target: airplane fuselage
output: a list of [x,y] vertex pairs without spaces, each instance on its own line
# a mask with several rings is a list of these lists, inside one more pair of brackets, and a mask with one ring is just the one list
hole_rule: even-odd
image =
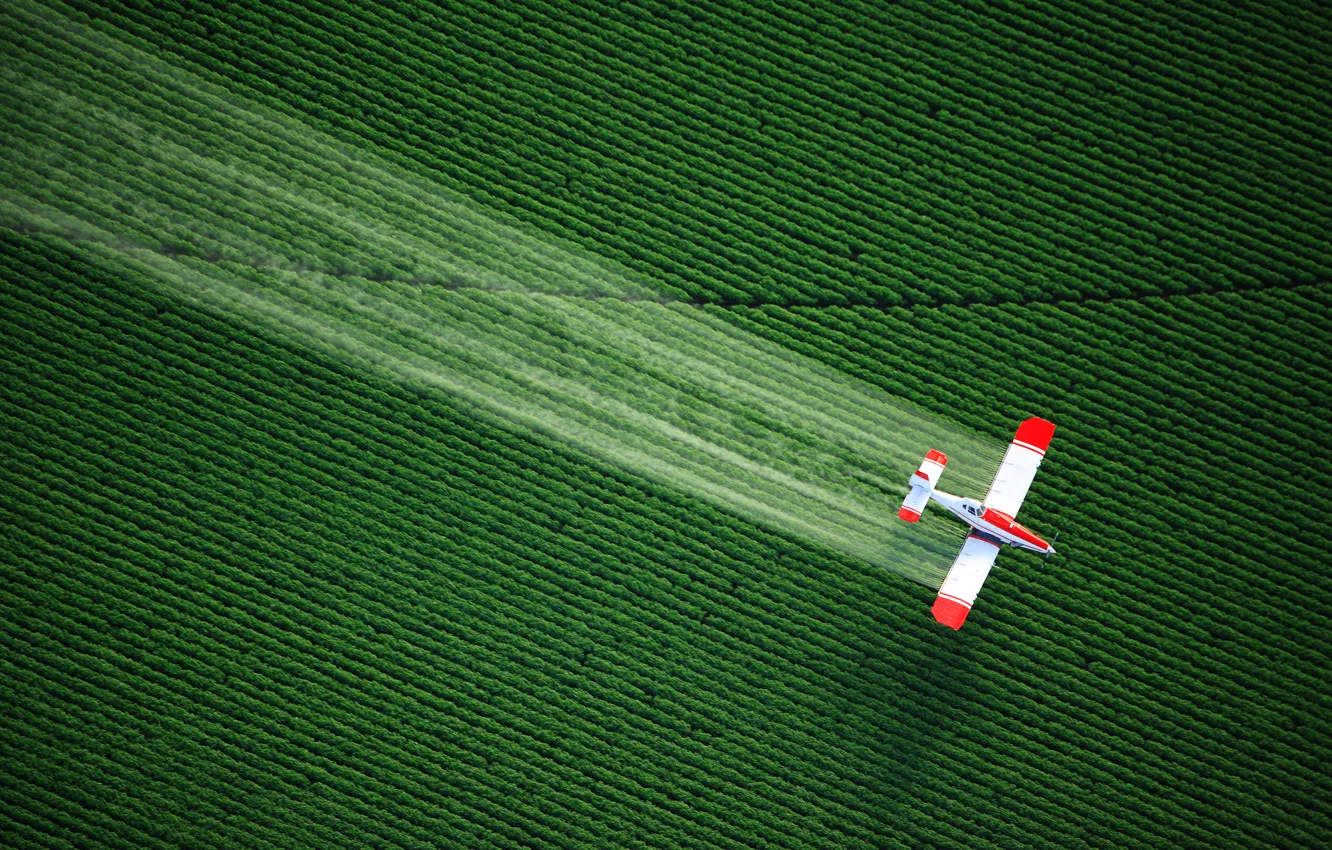
[[1052,545],[1005,514],[992,508],[987,508],[978,500],[958,496],[935,489],[931,491],[930,498],[940,504],[974,529],[992,538],[994,542],[1026,549],[1041,553],[1054,553]]

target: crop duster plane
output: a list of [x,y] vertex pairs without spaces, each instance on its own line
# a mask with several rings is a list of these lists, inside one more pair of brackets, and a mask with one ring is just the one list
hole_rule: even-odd
[[984,501],[957,496],[935,489],[948,458],[942,453],[932,449],[910,480],[909,490],[898,513],[899,518],[911,522],[918,521],[931,498],[968,524],[971,529],[945,579],[933,607],[933,615],[937,621],[954,629],[961,627],[994,563],[1001,546],[1009,545],[1047,554],[1055,553],[1054,546],[1014,520],[1042,461],[1054,433],[1055,424],[1034,416],[1022,422],[1006,452]]

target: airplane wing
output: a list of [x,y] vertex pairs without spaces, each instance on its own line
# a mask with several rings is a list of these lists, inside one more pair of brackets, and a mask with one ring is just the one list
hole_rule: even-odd
[[960,629],[995,561],[1000,547],[998,540],[980,530],[973,530],[965,540],[940,589],[932,610],[934,616],[937,621],[954,629]]
[[985,507],[995,509],[1011,517],[1015,517],[1023,502],[1053,436],[1055,425],[1044,419],[1033,417],[1022,422],[1008,448],[984,501]]

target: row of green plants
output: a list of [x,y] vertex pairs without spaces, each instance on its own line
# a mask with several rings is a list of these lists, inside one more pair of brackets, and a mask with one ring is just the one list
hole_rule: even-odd
[[[1320,794],[1327,699],[1316,675],[1328,646],[1313,617],[1329,591],[1317,566],[1329,535],[1325,522],[1296,522],[1279,506],[1326,501],[1326,357],[1307,342],[1326,334],[1327,298],[1310,288],[1103,305],[924,311],[730,309],[715,314],[997,438],[1030,413],[1050,415],[1062,429],[1022,519],[1064,532],[1050,568],[1006,552],[959,642],[928,631],[927,599],[855,563],[767,532],[484,419],[477,410],[382,383],[255,335],[230,322],[132,293],[141,287],[44,241],[7,239],[7,278],[31,281],[8,321],[5,385],[27,501],[5,514],[14,613],[5,636],[29,696],[10,728],[24,742],[27,841],[105,830],[142,847],[168,811],[210,838],[231,835],[259,776],[275,780],[271,845],[464,842],[687,846],[886,844],[1318,846],[1328,816]],[[1065,10],[862,17],[836,37],[817,35],[818,8],[761,24],[672,21],[590,26],[591,11],[551,5],[536,20],[477,10],[451,43],[441,9],[313,14],[296,5],[227,19],[188,6],[175,18],[116,12],[115,22],[357,143],[623,261],[697,300],[845,303],[1136,294],[1257,283],[1326,272],[1320,220],[1316,81],[1299,39],[1243,16],[1172,35],[1167,17]],[[244,260],[252,243],[297,266],[412,275],[434,258],[387,251],[289,201],[260,204],[188,161],[159,157],[156,182],[122,155],[43,197],[128,236]],[[303,196],[382,210],[419,241],[431,226],[421,198],[374,199],[381,186],[343,177],[316,150],[296,157],[259,131],[231,139],[201,108],[146,76],[130,95],[109,86],[78,86],[80,101],[159,122],[157,133],[303,180]],[[181,748],[132,765],[96,743],[168,723]],[[61,79],[69,46],[41,47],[7,35],[8,56]],[[184,207],[210,231],[115,206],[117,191]],[[16,121],[13,151],[41,149],[49,126]],[[167,633],[134,638],[107,630],[128,612]],[[79,150],[106,130],[87,117],[56,148]],[[883,56],[875,70],[898,90],[836,70]],[[3,108],[17,117],[32,100],[7,89]],[[78,779],[91,769],[109,778],[91,791]],[[1168,128],[1183,113],[1206,135]],[[513,277],[559,276],[523,265]]]
[[[836,711],[845,724],[874,724],[882,709],[873,701],[831,708],[824,695],[835,690],[840,662],[855,657],[846,641],[853,632],[837,619],[846,616],[831,599],[833,589],[783,587],[768,572],[773,564],[767,559],[744,569],[726,568],[750,544],[691,528],[690,535],[664,531],[680,525],[680,517],[658,515],[641,491],[618,503],[609,503],[589,526],[570,495],[553,498],[545,493],[553,486],[568,494],[598,492],[606,486],[604,475],[584,465],[584,480],[559,474],[568,463],[548,449],[514,467],[524,473],[506,473],[497,467],[516,441],[502,431],[475,440],[477,454],[470,456],[446,450],[419,465],[413,459],[421,452],[402,430],[370,418],[377,404],[360,400],[367,389],[363,382],[352,388],[341,420],[352,425],[333,430],[339,417],[321,413],[316,404],[324,394],[314,390],[303,391],[295,369],[272,356],[258,369],[250,361],[266,361],[257,349],[238,348],[234,340],[216,337],[208,324],[186,323],[178,327],[175,305],[152,331],[128,348],[131,327],[92,301],[52,285],[29,291],[34,306],[11,312],[29,332],[38,332],[45,313],[52,313],[95,337],[96,348],[119,358],[126,376],[89,382],[72,395],[66,390],[52,409],[69,408],[79,399],[93,410],[120,411],[120,428],[188,413],[186,429],[174,452],[134,453],[134,437],[59,443],[41,461],[59,461],[83,474],[71,476],[60,490],[79,493],[80,483],[114,476],[127,482],[99,510],[120,510],[119,520],[135,539],[125,555],[167,561],[168,551],[142,541],[141,518],[156,511],[164,522],[174,521],[176,530],[155,532],[158,540],[202,538],[220,576],[232,575],[221,567],[235,564],[226,553],[236,551],[296,555],[302,562],[342,570],[358,551],[342,544],[359,534],[378,563],[365,577],[381,594],[403,574],[413,576],[407,587],[423,579],[422,570],[442,562],[467,564],[482,576],[512,575],[511,582],[524,582],[543,569],[552,575],[533,596],[514,583],[504,585],[516,608],[509,619],[490,620],[484,634],[469,624],[461,633],[472,657],[475,645],[506,644],[509,653],[485,665],[470,659],[466,670],[486,682],[517,661],[525,684],[517,692],[541,696],[525,709],[495,703],[495,694],[478,688],[459,696],[460,711],[532,711],[539,705],[568,709],[569,717],[579,716],[573,704],[549,699],[550,694],[531,683],[536,658],[557,651],[567,664],[582,658],[576,678],[612,692],[618,684],[626,702],[610,701],[626,710],[643,710],[648,690],[652,692],[648,718],[664,717],[657,727],[678,735],[681,724],[699,729],[722,729],[740,739],[739,749],[727,751],[751,769],[754,780],[769,779],[787,759],[818,763],[819,758],[800,748],[766,767],[761,757],[763,739],[730,725],[753,711],[706,701],[700,705],[689,694],[735,694],[759,687],[769,689],[784,678],[773,674],[773,666],[795,675],[798,698],[784,688],[782,705],[825,717]],[[985,772],[991,792],[996,773],[1002,783],[1038,770],[1056,785],[1098,777],[1137,783],[1146,791],[1159,792],[1180,780],[1179,771],[1143,769],[1160,755],[1156,749],[1166,743],[1181,756],[1216,771],[1209,782],[1192,782],[1186,806],[1204,814],[1228,792],[1222,769],[1228,761],[1211,754],[1216,744],[1197,731],[1209,724],[1226,724],[1226,714],[1200,710],[1188,681],[1194,663],[1182,661],[1156,646],[1130,637],[1130,629],[1144,624],[1125,617],[1124,607],[1144,598],[1143,589],[1157,596],[1172,583],[1167,563],[1155,575],[1141,570],[1137,580],[1119,579],[1112,562],[1097,565],[1099,588],[1085,590],[1082,600],[1061,586],[1052,604],[1049,587],[1014,595],[1033,622],[1005,619],[1005,608],[977,611],[1003,631],[1018,630],[1045,643],[1034,657],[1036,663],[1059,667],[1057,627],[1071,612],[1089,618],[1096,617],[1096,605],[1086,598],[1106,591],[1118,614],[1106,624],[1101,640],[1089,636],[1080,652],[1100,658],[1127,679],[1128,689],[1108,711],[1104,694],[1081,692],[1064,680],[1054,701],[1057,728],[1044,743],[1115,754],[1089,764],[1029,763],[1010,771],[1003,762]],[[244,597],[251,609],[270,619],[278,608],[278,628],[287,623],[296,598],[307,599],[303,620],[309,634],[323,633],[319,641],[306,637],[324,652],[344,656],[367,627],[410,629],[413,645],[432,632],[429,626],[403,626],[403,613],[392,608],[351,609],[343,615],[359,625],[341,633],[327,630],[327,612],[340,608],[320,586],[318,571],[271,584],[252,582]],[[1004,673],[973,670],[966,685],[944,684],[951,703],[947,709],[969,719],[988,717],[981,724],[996,746],[1019,748],[1028,733],[1023,718],[1048,712],[1053,695],[1047,688],[1020,684]],[[484,481],[495,510],[468,514],[465,519],[436,529],[428,544],[409,522],[431,514],[439,505],[427,498],[406,498],[396,493],[369,494],[347,489],[349,483],[378,481],[381,487],[401,488],[404,482],[434,481],[450,490],[475,493],[475,482]],[[1234,602],[1234,594],[1245,590],[1242,580],[1210,596],[1189,599],[1195,610],[1203,604],[1229,622],[1256,627],[1230,650],[1215,655],[1218,672],[1253,664],[1286,647],[1251,616],[1254,606]],[[572,605],[581,596],[591,600],[576,618],[586,622],[616,604],[630,607],[632,618],[618,622],[640,624],[639,638],[630,640],[630,654],[606,648],[604,635],[588,630],[578,642],[551,641],[551,627],[540,625],[555,607]],[[703,643],[712,653],[698,657],[695,675],[674,669],[670,678],[643,674],[644,660],[672,656],[672,645],[641,631],[641,623],[711,623],[711,629],[726,628],[731,640]],[[1088,461],[1074,450],[1049,468],[1057,483],[1054,492],[1076,492],[1077,475]],[[140,471],[141,467],[167,467],[159,471],[189,476],[202,495],[191,498],[163,493],[160,476]],[[1076,541],[1115,536],[1115,527],[1074,514],[1064,533]],[[210,404],[188,389],[180,399],[161,400],[162,385],[171,380],[187,388],[198,382],[201,373],[220,398]],[[673,751],[663,740],[665,733],[656,730],[642,739],[653,755],[647,762],[632,761],[638,781],[654,775],[644,765],[664,759]],[[663,539],[694,553],[695,568],[686,573],[662,564],[660,550]],[[1030,798],[1029,818],[1055,817],[1059,804],[1020,784],[1012,792]],[[51,524],[66,545],[92,534],[88,526],[62,531],[57,511],[44,510],[26,519]],[[157,303],[138,295],[118,309],[139,321],[156,314]],[[1170,737],[1134,745],[1142,729],[1165,723]],[[218,454],[211,447],[234,444],[237,432],[262,435],[264,441],[243,440],[244,449]],[[949,329],[964,347],[980,343],[957,325],[929,328],[937,337]],[[19,357],[11,374],[40,374],[42,364]],[[867,664],[886,680],[896,672],[891,656]],[[61,351],[56,361],[96,363],[74,347]],[[733,658],[744,659],[730,681],[713,669]],[[870,764],[875,752],[865,749],[828,764],[827,770],[848,759]],[[527,542],[562,540],[563,548],[554,556]],[[1157,641],[1180,640],[1177,623],[1157,630]],[[212,580],[201,598],[227,598],[230,592]],[[1107,828],[1113,828],[1129,811],[1106,806]],[[582,753],[566,724],[560,738],[569,752]],[[736,620],[726,625],[706,614],[729,607]],[[407,419],[417,430],[432,419],[420,408]],[[1256,720],[1255,732],[1280,737],[1270,720]],[[1261,704],[1239,701],[1236,705],[1255,719],[1261,716]],[[513,646],[519,639],[542,648],[514,657]],[[655,774],[658,784],[685,774],[679,761],[667,775]],[[684,656],[686,645],[697,654],[698,638],[692,635],[674,651]],[[1043,499],[1035,503],[1047,511],[1064,508],[1060,500]],[[704,762],[696,774],[703,782],[718,766]],[[1002,693],[1002,707],[996,717],[988,718],[991,702]],[[172,469],[171,456],[182,457],[187,446],[191,460]],[[1309,770],[1296,758],[1287,757],[1286,770]],[[164,606],[182,591],[156,591]],[[359,496],[357,509],[338,510],[349,496]],[[880,321],[904,320],[910,313],[879,314]],[[762,674],[756,679],[742,670],[757,661]],[[448,652],[437,648],[421,656],[435,661]],[[373,389],[367,394],[381,405],[392,402]],[[810,786],[835,797],[836,784]],[[1278,684],[1288,688],[1291,678],[1283,665]],[[630,745],[622,739],[602,740],[601,747]],[[814,559],[805,565],[812,575],[825,568]],[[441,595],[459,593],[462,588],[450,581]],[[1197,513],[1182,516],[1181,527],[1201,519]],[[918,331],[908,326],[896,328],[899,339]],[[1085,477],[1104,480],[1106,472],[1094,468]],[[253,503],[267,505],[262,515],[243,506]],[[819,747],[835,752],[843,747],[824,740]],[[442,544],[449,540],[472,543],[459,549]],[[204,470],[222,470],[231,467],[232,475],[204,474]],[[265,570],[251,566],[239,573],[264,575]],[[49,429],[59,418],[31,422]],[[120,458],[130,466],[108,465],[106,458]],[[90,282],[99,284],[93,269],[83,268]],[[141,406],[129,401],[137,394],[149,400]],[[368,672],[359,666],[353,670],[359,682]],[[164,352],[174,348],[190,356],[167,356]],[[1107,498],[1120,498],[1123,488],[1108,491]],[[298,643],[284,651],[313,651]],[[114,419],[100,430],[115,434]],[[755,820],[744,828],[758,830],[764,821]],[[1130,522],[1126,531],[1134,536],[1142,532]],[[254,537],[261,523],[273,530]],[[1146,663],[1158,672],[1144,679]],[[407,546],[402,557],[384,557]],[[1305,677],[1303,687],[1315,687],[1312,677]],[[715,513],[707,521],[726,525]],[[828,675],[806,676],[827,667]],[[598,724],[605,724],[605,715],[593,715]],[[52,274],[56,264],[39,264]],[[1197,334],[1182,334],[1182,339],[1197,340]],[[1198,639],[1202,633],[1184,634],[1183,638]],[[560,676],[551,678],[559,694]],[[810,639],[804,651],[791,651]],[[565,619],[555,632],[569,629]],[[389,675],[412,682],[400,672]],[[234,620],[236,605],[226,609]],[[633,785],[623,792],[633,799]],[[800,608],[815,605],[805,616]],[[485,542],[493,536],[506,543]],[[1076,358],[1065,369],[1078,366]]]
[[[1298,175],[1307,159],[1246,164],[1238,151],[1291,149],[1257,144],[1192,146],[1102,117],[1116,103],[1095,98],[1077,110],[1041,83],[1023,91],[1024,73],[1005,70],[1002,61],[1025,61],[1024,70],[1044,66],[1020,52],[982,53],[989,87],[982,102],[958,82],[935,94],[909,94],[938,84],[925,50],[911,47],[890,67],[904,85],[890,89],[828,73],[786,81],[782,68],[845,56],[819,44],[768,61],[761,31],[737,28],[721,42],[743,44],[741,67],[711,38],[677,66],[653,53],[675,32],[638,20],[613,33],[611,20],[592,32],[554,11],[533,13],[533,39],[517,40],[478,9],[451,56],[432,33],[446,22],[420,10],[415,26],[358,8],[315,16],[294,5],[204,20],[223,62],[187,43],[173,46],[190,57],[268,94],[290,87],[303,93],[296,107],[349,116],[340,126],[381,149],[448,163],[448,171],[519,213],[611,248],[632,264],[705,300],[841,303],[866,299],[923,301],[1160,290],[1151,287],[1223,287],[1242,281],[1309,273],[1309,251],[1325,247],[1288,210],[1326,213],[1310,183]],[[1236,131],[1230,99],[1151,86],[1158,108],[1214,117],[1209,134]],[[1055,137],[1026,152],[1009,134],[1048,135],[1053,129],[1023,123],[1038,118],[1061,132],[1091,136],[1066,143]],[[923,102],[944,96],[960,117],[926,122]],[[1273,176],[1263,184],[1230,186],[1259,168]],[[271,39],[274,18],[291,28],[291,40]],[[1060,66],[1059,79],[1085,79],[1087,73]],[[349,76],[348,51],[367,63]],[[347,44],[347,51],[316,51],[316,44]],[[1049,102],[1038,116],[1024,103]],[[467,128],[492,135],[472,140]],[[645,51],[624,50],[646,39]],[[226,55],[246,56],[233,67]]]
[[[771,689],[784,682],[782,705],[795,698],[812,717],[827,714],[833,707],[818,704],[834,680],[816,677],[814,688],[800,678],[805,653],[828,655],[839,647],[838,635],[826,624],[826,612],[815,608],[812,616],[801,615],[799,608],[811,604],[805,596],[795,597],[796,610],[783,611],[790,601],[783,599],[774,612],[765,588],[754,592],[742,606],[717,588],[687,604],[671,581],[684,581],[684,576],[652,577],[663,569],[660,539],[654,547],[632,543],[628,522],[608,520],[609,528],[579,525],[579,531],[562,536],[568,549],[555,561],[529,541],[554,538],[551,532],[522,518],[529,512],[558,510],[530,491],[544,489],[541,479],[513,480],[494,467],[504,447],[514,443],[513,438],[485,440],[484,462],[473,472],[459,459],[446,454],[417,472],[404,462],[413,446],[379,445],[383,438],[373,430],[374,445],[384,456],[363,456],[370,447],[348,442],[342,450],[340,466],[327,466],[319,460],[320,452],[301,447],[299,467],[290,468],[289,450],[276,455],[272,464],[246,457],[252,452],[265,455],[262,442],[251,439],[219,459],[212,449],[227,435],[236,440],[235,427],[215,410],[189,414],[189,405],[153,410],[134,404],[135,395],[169,387],[179,365],[135,358],[127,361],[127,375],[153,375],[153,381],[122,378],[106,386],[101,399],[94,383],[80,388],[95,408],[123,410],[121,428],[133,421],[158,421],[172,415],[186,427],[197,421],[226,429],[215,435],[187,432],[175,448],[157,441],[156,450],[169,457],[189,447],[196,470],[183,469],[198,497],[166,486],[161,469],[152,475],[154,452],[136,448],[132,439],[86,439],[77,443],[50,438],[65,467],[76,472],[63,490],[117,473],[118,483],[99,508],[115,517],[109,528],[131,532],[133,539],[123,557],[162,563],[191,553],[212,569],[201,597],[224,607],[230,620],[248,621],[247,608],[277,629],[304,627],[310,632],[285,650],[307,660],[327,652],[357,658],[352,638],[326,622],[335,606],[319,591],[321,571],[344,571],[357,554],[340,545],[359,525],[361,545],[368,545],[376,564],[368,577],[377,593],[386,593],[407,574],[420,579],[422,565],[457,564],[495,581],[503,576],[507,602],[488,601],[491,608],[515,614],[480,628],[487,619],[481,611],[473,618],[449,627],[468,650],[465,669],[454,668],[454,675],[476,677],[462,692],[477,700],[501,673],[519,681],[529,700],[512,708],[495,692],[491,711],[538,716],[543,711],[560,711],[564,705],[533,685],[549,667],[537,662],[554,654],[571,667],[580,650],[558,639],[565,628],[539,625],[552,607],[566,608],[591,592],[583,618],[591,619],[601,608],[626,607],[634,613],[617,617],[621,629],[631,630],[622,641],[643,646],[618,664],[616,651],[603,645],[608,638],[594,631],[581,643],[595,653],[587,665],[605,672],[597,678],[629,689],[623,698],[594,688],[598,705],[604,701],[642,710],[644,689],[653,689],[651,718],[676,735],[688,721],[726,741],[724,752],[733,763],[752,772],[751,782],[770,782],[781,773],[778,762],[764,764],[761,738],[751,739],[745,720],[756,708],[728,707],[726,694],[745,694],[747,688]],[[368,478],[374,468],[396,467],[389,480],[399,487],[410,482],[431,482],[449,492],[466,492],[468,482],[482,477],[494,491],[485,497],[495,505],[485,514],[477,508],[454,520],[455,528],[426,527],[441,536],[406,530],[404,521],[385,528],[381,522],[406,513],[417,522],[446,506],[437,498],[426,501],[361,497],[358,510],[342,516],[335,506],[356,492],[331,491],[304,476],[302,470],[347,476],[349,458],[364,458],[349,469]],[[439,645],[440,619],[413,628],[410,615],[397,608],[375,608],[371,614],[349,613],[344,616],[410,630],[407,639],[433,666],[427,681],[437,681],[438,668],[452,653]],[[290,439],[292,433],[308,432],[313,446],[341,446],[339,435],[324,435],[326,424],[307,413],[293,421],[268,408],[263,396],[244,391],[222,396],[243,409],[263,404],[266,415],[253,414],[253,429],[262,423]],[[668,736],[654,730],[646,736],[652,758],[635,763],[629,788],[650,778],[660,785],[689,778],[688,762],[672,766]],[[669,641],[657,632],[668,627],[691,630],[704,620],[704,602],[739,607],[724,644],[696,637]],[[265,584],[251,578],[249,593],[228,589],[247,575],[265,576],[264,559],[277,556],[319,566],[312,576],[298,574],[297,585],[314,584],[294,598],[295,587]],[[832,771],[825,782],[845,782],[844,775],[826,752],[826,741],[815,752],[797,748],[783,759],[805,765],[792,781],[792,788],[810,788],[812,770]],[[111,546],[104,522],[66,530],[57,510],[47,507],[23,518],[31,523],[44,517],[59,541],[71,541],[93,537]],[[664,650],[683,658],[672,679],[644,675],[639,652]],[[607,720],[595,711],[590,728],[570,718],[561,729],[562,758],[579,757],[577,729],[584,728],[597,735]],[[763,828],[763,821],[746,822],[734,800],[717,810],[718,823],[745,834]],[[750,545],[705,533],[687,542],[701,551],[745,551]],[[549,570],[557,570],[558,584],[546,583],[548,590],[525,604],[522,584]],[[271,606],[281,600],[309,608],[295,627],[289,613],[275,613]],[[763,636],[775,628],[779,632],[764,641],[777,656],[746,645],[745,635],[752,630]],[[231,481],[217,482],[204,470],[223,469],[230,463],[245,469]],[[649,509],[641,522],[649,528],[669,529],[679,524],[679,517],[654,520]],[[120,325],[94,313],[87,329],[123,329]],[[593,748],[628,747],[633,739],[628,731]],[[420,688],[419,675],[397,666],[394,677]],[[726,649],[737,650],[745,666],[728,674],[734,664],[724,664]],[[441,545],[451,535],[474,541],[462,551]],[[452,600],[461,589],[447,583],[440,588],[439,599]],[[98,468],[108,458],[121,458],[128,470]],[[159,572],[140,579],[150,586],[170,580]],[[855,795],[837,794],[835,784],[827,793],[854,807]],[[488,642],[504,647],[504,656],[490,656],[483,650]],[[764,813],[769,832],[784,822],[769,811]],[[872,721],[876,707],[866,703],[855,712]],[[800,634],[807,632],[817,642],[802,653]],[[773,578],[749,566],[750,582]],[[493,535],[512,542],[499,549],[485,540]],[[852,808],[847,823],[873,824],[864,814],[857,819]],[[357,431],[365,431],[364,417],[346,420]],[[292,502],[285,508],[272,494],[279,489]],[[108,338],[108,353],[130,355]],[[118,429],[114,420],[95,430],[114,433]],[[410,543],[402,561],[389,554]],[[133,573],[107,583],[125,587]],[[708,760],[692,771],[709,776]],[[601,592],[589,591],[613,579],[617,582]],[[445,617],[453,610],[447,602],[437,602]],[[251,513],[246,504],[263,504],[264,511]],[[183,592],[173,586],[165,595],[169,600]],[[353,674],[364,679],[367,670],[353,665]],[[858,764],[873,756],[869,750],[860,751]],[[703,817],[696,806],[686,808],[693,818]],[[652,763],[668,772],[655,774],[647,769]],[[671,547],[678,556],[685,544],[683,540]],[[65,306],[69,310],[89,309],[78,303]],[[77,350],[60,353],[77,361]],[[191,612],[186,621],[193,622],[202,615]],[[787,747],[778,741],[775,752],[783,753]],[[253,553],[238,562],[237,552]],[[593,573],[578,569],[586,561]],[[538,648],[520,651],[530,641]],[[630,753],[620,753],[617,762],[629,758]],[[743,760],[734,761],[739,752],[748,753]],[[313,510],[309,502],[328,506]],[[206,371],[214,382],[222,377]],[[568,688],[554,677],[554,686]],[[773,835],[791,832],[785,826]],[[264,526],[281,530],[259,532]],[[269,475],[282,475],[279,484]],[[407,591],[394,587],[394,596]],[[591,533],[588,544],[578,542]],[[31,365],[20,360],[18,369]],[[807,842],[820,843],[812,834]]]
[[[1133,699],[1115,707],[1113,725],[1131,731],[1166,725],[1155,746],[1181,760],[1173,769],[1191,772],[1206,763],[1208,782],[1190,782],[1188,794],[1220,804],[1227,792],[1224,768],[1236,755],[1218,758],[1208,729],[1289,742],[1277,761],[1302,764],[1299,771],[1309,782],[1315,761],[1303,759],[1289,724],[1265,707],[1277,703],[1311,705],[1319,702],[1317,680],[1306,672],[1326,643],[1321,633],[1286,628],[1293,600],[1325,598],[1328,588],[1322,576],[1299,565],[1313,563],[1329,537],[1327,526],[1299,523],[1273,507],[1326,499],[1317,447],[1326,426],[1305,414],[1250,410],[1270,402],[1272,385],[1303,395],[1303,378],[1250,361],[1245,341],[1259,337],[1274,312],[1289,320],[1281,347],[1301,350],[1305,327],[1321,314],[1319,291],[1309,288],[1242,296],[1199,296],[1186,300],[1070,307],[975,308],[926,314],[867,312],[744,311],[748,327],[812,355],[830,358],[885,386],[902,376],[904,362],[915,353],[910,332],[941,341],[975,367],[966,375],[935,372],[923,383],[892,386],[984,427],[995,408],[1022,411],[1035,396],[1062,416],[1057,452],[1042,473],[1054,498],[1037,491],[1030,505],[1037,515],[1052,515],[1086,571],[1072,586],[1047,572],[1012,589],[1033,617],[1013,625],[1038,634],[1063,627],[1069,616],[1099,620],[1102,632],[1085,647],[1116,646],[1115,675],[1126,677]],[[878,364],[857,363],[838,325],[864,327],[859,336],[895,341],[880,348]],[[1145,383],[1183,388],[1203,381],[1212,391],[1194,398],[1181,390],[1154,412],[1142,395]],[[1247,669],[1222,699],[1229,712],[1209,707],[1220,692],[1200,683]],[[967,406],[967,382],[985,385],[990,405]],[[1233,387],[1234,402],[1223,407],[1209,403],[1219,387]],[[1312,386],[1322,386],[1327,372],[1310,361]],[[1021,587],[1056,581],[1030,597]],[[1203,358],[1178,358],[1182,348],[1201,351]],[[1069,386],[1093,381],[1094,390]],[[1299,728],[1315,719],[1302,713]]]
[[[622,295],[627,282],[586,263],[570,267],[567,254],[557,257],[529,239],[522,242],[448,198],[431,193],[429,184],[411,184],[338,148],[325,147],[301,137],[298,125],[240,109],[235,113],[211,91],[193,88],[157,66],[138,67],[105,44],[38,28],[19,29],[8,47],[16,65],[28,74],[28,85],[9,88],[0,102],[18,118],[5,128],[7,142],[22,154],[8,165],[15,191],[32,201],[61,209],[124,239],[172,254],[448,285]],[[89,77],[125,80],[125,87],[88,86]],[[49,107],[53,98],[64,104],[57,113]]]

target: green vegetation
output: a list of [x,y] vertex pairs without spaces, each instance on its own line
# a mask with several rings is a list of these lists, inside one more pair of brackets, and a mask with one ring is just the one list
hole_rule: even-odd
[[[1321,846],[1332,838],[1326,570],[1332,527],[1314,506],[1328,504],[1332,326],[1328,26],[1314,11],[1272,6],[1241,13],[1185,8],[802,6],[774,17],[739,4],[601,9],[550,2],[519,13],[491,9],[268,3],[217,13],[207,4],[46,7],[18,1],[0,10],[0,428],[0,613],[2,825],[10,846],[517,846]],[[891,521],[906,476],[929,446],[951,454],[945,487],[976,494],[1017,420],[1038,413],[1060,428],[1021,517],[1040,532],[1061,530],[1059,559],[1004,554],[961,633],[935,628],[927,608],[959,530],[933,514],[914,529]]]
[[[897,521],[886,495],[905,492],[900,469],[913,466],[933,444],[951,446],[954,487],[984,488],[1001,448],[863,383],[652,291],[623,270],[535,240],[454,200],[447,191],[331,141],[277,114],[228,104],[223,93],[128,46],[60,17],[17,15],[14,29],[30,36],[11,69],[13,120],[5,130],[19,154],[0,166],[14,192],[0,207],[19,230],[69,236],[96,255],[183,298],[212,305],[389,376],[461,394],[527,429],[535,428],[747,516],[937,587],[956,552],[958,529],[944,524],[916,529]],[[83,81],[96,68],[132,85],[109,93],[88,92]]]

